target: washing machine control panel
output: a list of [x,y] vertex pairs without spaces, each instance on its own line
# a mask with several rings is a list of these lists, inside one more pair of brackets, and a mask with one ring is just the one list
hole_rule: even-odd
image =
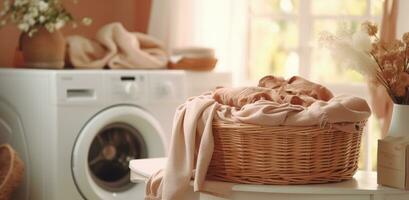
[[150,74],[149,78],[149,82],[150,100],[152,103],[175,102],[182,103],[186,98],[186,93],[185,78],[184,73],[173,72],[168,74],[167,73],[157,74]]
[[81,105],[89,105],[108,104],[113,102],[117,103],[152,103],[157,104],[168,103],[179,104],[186,100],[187,89],[184,71],[151,71],[147,72],[143,71],[113,71],[97,73],[88,72],[80,73],[79,72],[65,73],[59,74],[56,89],[58,93],[58,104]]
[[70,73],[61,73],[56,76],[56,85],[55,85],[57,96],[57,100],[58,104],[63,105],[94,105],[98,104],[103,103],[104,94],[102,82],[103,84],[102,76],[88,73],[77,73],[74,72]]
[[108,90],[107,91],[109,97],[113,99],[110,100],[131,101],[141,101],[145,99],[147,83],[146,75],[142,74],[132,74],[134,75],[126,74],[127,75],[121,74],[113,75],[107,77],[106,82]]
[[141,92],[141,90],[140,85],[133,82],[128,82],[130,83],[125,83],[124,86],[124,91],[126,95],[132,96],[136,95]]

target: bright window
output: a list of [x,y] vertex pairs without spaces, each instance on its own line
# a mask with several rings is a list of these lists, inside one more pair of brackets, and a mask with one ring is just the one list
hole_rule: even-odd
[[[316,45],[320,31],[329,31],[334,33],[343,31],[354,32],[360,27],[360,23],[366,20],[380,22],[382,10],[383,0],[248,0],[249,11],[248,38],[247,79],[255,81],[267,74],[273,74],[288,77],[295,75],[300,75],[321,83],[327,86],[336,93],[348,93],[368,98],[366,88],[363,76],[351,70],[346,70],[333,61],[327,51],[320,48]],[[372,170],[376,165],[376,142],[380,134],[378,123],[371,117],[368,127],[369,134],[364,134],[360,165],[361,169]]]

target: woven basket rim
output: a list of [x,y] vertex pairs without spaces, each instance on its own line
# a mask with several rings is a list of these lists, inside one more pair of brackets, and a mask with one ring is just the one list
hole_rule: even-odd
[[8,144],[2,144],[4,145],[0,145],[0,149],[6,149],[8,152],[10,156],[10,164],[8,170],[7,168],[7,173],[5,177],[3,182],[1,183],[0,184],[0,190],[5,186],[7,182],[10,178],[12,175],[15,163],[16,158],[16,154],[13,148]]
[[[307,128],[314,129],[333,129],[332,125],[355,124],[358,125],[364,125],[366,124],[368,120],[364,120],[357,122],[346,122],[330,123],[326,123],[322,126],[318,125],[307,125],[303,126],[287,125],[267,125],[255,124],[240,122],[233,122],[224,120],[216,116],[213,120],[212,124],[217,126],[220,125],[233,126],[239,128],[251,128],[264,129],[268,129],[281,127],[299,129],[303,129]],[[290,132],[287,134],[301,135],[305,135],[309,133],[306,133]],[[348,133],[349,132],[341,131],[344,133]]]

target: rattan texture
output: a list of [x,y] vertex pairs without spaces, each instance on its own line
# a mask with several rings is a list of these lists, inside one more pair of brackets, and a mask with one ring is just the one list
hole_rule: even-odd
[[0,156],[2,159],[0,162],[0,200],[6,200],[10,199],[13,192],[21,183],[23,179],[24,171],[24,164],[17,154],[12,148],[11,146],[6,144],[0,146]]
[[360,149],[361,137],[366,120],[356,124],[357,133],[348,133],[331,128],[331,124],[327,124],[325,127],[313,126],[305,127],[283,126],[266,126],[238,123],[226,122],[215,117],[213,123],[213,132],[215,144],[213,156],[207,174],[207,179],[214,180],[237,183],[252,184],[278,184],[282,185],[301,184],[309,184],[335,182],[351,179],[358,167],[358,162]]

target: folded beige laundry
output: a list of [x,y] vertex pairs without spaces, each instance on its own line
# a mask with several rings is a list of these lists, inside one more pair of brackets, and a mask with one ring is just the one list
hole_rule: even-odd
[[151,69],[164,68],[167,66],[168,56],[161,42],[150,36],[140,33],[133,33],[126,30],[121,23],[112,23],[104,26],[97,32],[95,40],[89,39],[82,36],[68,36],[67,41],[68,49],[67,47],[68,61],[76,68],[102,68],[107,66],[113,69],[136,69],[140,68],[145,69]]

